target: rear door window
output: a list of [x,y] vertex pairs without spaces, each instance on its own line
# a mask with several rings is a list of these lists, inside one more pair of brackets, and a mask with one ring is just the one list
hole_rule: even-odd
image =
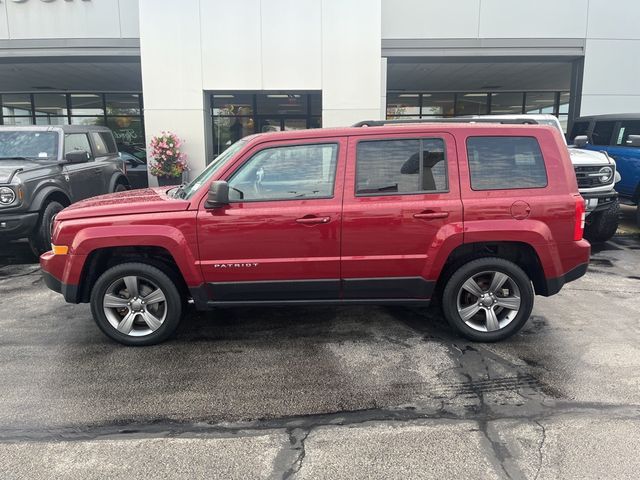
[[533,137],[471,137],[467,139],[467,150],[472,190],[501,190],[531,188],[542,188],[547,186],[547,175],[543,157],[537,139]]
[[640,135],[640,120],[629,120],[625,121],[622,121],[620,127],[616,136],[615,144],[621,146],[626,146],[630,135]]
[[444,140],[440,138],[426,138],[422,139],[406,139],[362,141],[357,144],[356,168],[356,195],[375,195],[425,193],[438,193],[448,191]]
[[611,144],[611,139],[614,129],[616,121],[597,121],[595,125],[594,129],[592,133],[592,142],[594,145],[607,146]]

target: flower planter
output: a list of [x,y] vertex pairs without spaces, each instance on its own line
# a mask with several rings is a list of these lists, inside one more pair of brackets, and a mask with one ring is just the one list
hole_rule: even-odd
[[161,176],[157,177],[158,181],[158,185],[162,187],[167,186],[171,186],[180,185],[182,182],[182,176],[174,177],[164,176]]

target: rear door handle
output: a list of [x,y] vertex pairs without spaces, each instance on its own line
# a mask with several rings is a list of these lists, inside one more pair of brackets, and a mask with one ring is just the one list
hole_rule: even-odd
[[422,213],[417,213],[413,215],[414,218],[419,219],[424,219],[428,220],[435,219],[441,219],[446,218],[449,216],[449,212],[420,212]]
[[307,216],[300,218],[296,219],[296,222],[302,224],[325,224],[329,222],[331,218],[331,217],[327,216],[323,217],[313,216]]

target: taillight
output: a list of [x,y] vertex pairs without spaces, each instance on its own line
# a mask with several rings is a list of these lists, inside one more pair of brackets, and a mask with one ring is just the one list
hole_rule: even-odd
[[578,241],[582,239],[584,231],[586,215],[585,208],[585,202],[583,198],[579,195],[575,197],[575,213],[574,236],[574,241]]

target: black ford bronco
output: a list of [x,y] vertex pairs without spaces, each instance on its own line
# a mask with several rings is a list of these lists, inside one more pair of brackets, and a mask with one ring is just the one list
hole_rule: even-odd
[[56,214],[70,204],[89,197],[129,189],[129,184],[123,162],[119,156],[113,134],[107,127],[65,125],[56,126],[0,127],[0,242],[28,237],[32,250],[38,255],[50,249],[51,225]]

